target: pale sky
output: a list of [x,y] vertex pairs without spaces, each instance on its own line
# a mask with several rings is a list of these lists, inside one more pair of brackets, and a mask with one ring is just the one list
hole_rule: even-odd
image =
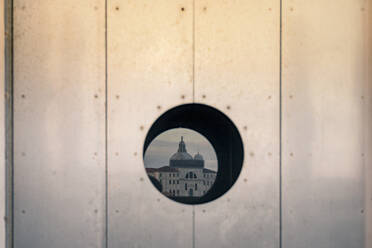
[[203,157],[205,161],[205,168],[213,170],[217,172],[217,158],[214,150],[212,146],[206,138],[197,132],[190,129],[180,128],[175,128],[162,133],[155,138],[150,144],[147,149],[145,153],[144,159],[145,167],[152,168],[157,168],[169,165],[169,159],[173,154],[177,152],[179,143],[182,135],[183,136],[186,147],[188,153],[193,156],[199,152]]

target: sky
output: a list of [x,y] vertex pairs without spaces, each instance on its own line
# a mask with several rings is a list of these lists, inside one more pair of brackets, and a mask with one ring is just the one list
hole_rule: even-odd
[[169,159],[173,154],[177,152],[179,143],[182,135],[183,136],[187,151],[190,155],[194,156],[198,152],[204,157],[205,163],[205,167],[212,170],[217,171],[217,158],[214,150],[212,146],[206,138],[197,132],[190,129],[180,128],[174,128],[166,131],[157,136],[150,144],[147,149],[145,153],[144,159],[145,167],[150,168],[157,168],[169,165]]

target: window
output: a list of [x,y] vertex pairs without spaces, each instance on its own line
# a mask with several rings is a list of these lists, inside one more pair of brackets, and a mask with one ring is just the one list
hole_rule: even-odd
[[171,184],[171,180],[169,180],[169,184]]
[[179,184],[179,180],[177,180],[177,184]]
[[191,187],[189,190],[189,196],[192,197],[193,195],[193,189]]
[[192,172],[188,172],[186,175],[187,180],[189,178],[193,179],[191,178],[194,178],[196,179],[197,178],[196,174]]
[[185,183],[185,190],[187,190],[187,183]]
[[195,184],[195,190],[197,190],[197,184]]

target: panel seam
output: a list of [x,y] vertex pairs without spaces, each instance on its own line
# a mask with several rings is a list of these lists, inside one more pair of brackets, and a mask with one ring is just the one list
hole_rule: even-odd
[[5,236],[6,243],[6,247],[10,248],[14,247],[14,99],[14,59],[13,61],[14,47],[13,45],[14,41],[13,33],[14,29],[13,0],[6,0],[4,3],[5,43],[5,86],[5,138],[6,139],[5,146],[6,193],[6,215],[5,219],[6,237]]
[[[192,14],[192,41],[193,39],[192,46],[192,95],[193,103],[195,103],[195,0],[193,0],[192,3],[193,4],[192,9],[193,16]],[[192,248],[195,248],[195,207],[193,204],[192,209]]]
[[193,7],[192,24],[192,100],[194,104],[195,102],[195,0],[193,0],[192,5],[193,3]]
[[283,26],[283,0],[279,0],[279,12],[280,10],[279,17],[279,30],[280,28],[279,35],[279,248],[282,248],[283,243],[282,240],[282,48]]
[[105,73],[105,232],[104,236],[105,240],[104,244],[105,248],[108,248],[108,228],[109,230],[108,223],[108,65],[107,61],[108,55],[107,51],[108,35],[107,31],[108,23],[108,4],[107,0],[105,0],[105,14],[104,12],[105,20]]

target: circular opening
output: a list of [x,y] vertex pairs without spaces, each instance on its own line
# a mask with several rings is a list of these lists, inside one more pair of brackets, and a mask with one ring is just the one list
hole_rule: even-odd
[[215,181],[218,169],[217,156],[212,146],[205,137],[190,129],[178,128],[174,128],[166,131],[157,136],[150,144],[147,149],[144,156],[144,161],[147,173],[150,179],[158,190],[168,197],[178,201],[186,200],[190,201],[192,197],[194,201],[203,196],[211,189]]
[[[166,196],[178,202],[189,204],[199,204],[208,202],[216,199],[228,191],[236,181],[242,169],[244,154],[242,141],[239,133],[236,127],[230,119],[224,114],[218,110],[209,106],[200,104],[186,104],[178,106],[167,111],[158,118],[151,127],[146,137],[144,145],[144,163],[148,174],[155,187]],[[209,182],[211,184],[209,188],[201,186]],[[203,163],[199,161],[198,151],[203,159]],[[212,176],[204,178],[205,174]],[[169,141],[169,144],[165,145],[165,141]],[[164,172],[158,170],[163,167]],[[215,160],[213,166],[213,153]],[[172,184],[175,179],[175,185]],[[205,154],[202,154],[202,149]],[[177,195],[177,188],[179,191]]]

